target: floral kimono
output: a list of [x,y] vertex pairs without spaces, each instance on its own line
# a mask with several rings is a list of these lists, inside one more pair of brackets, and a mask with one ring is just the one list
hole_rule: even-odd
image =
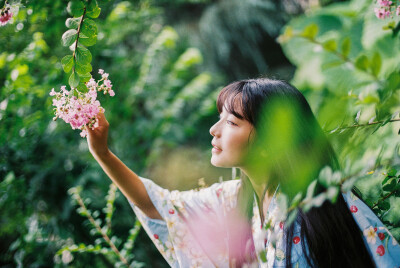
[[[227,217],[236,207],[237,194],[241,183],[238,179],[214,184],[209,187],[200,190],[180,191],[170,191],[162,188],[150,180],[141,178],[154,205],[164,220],[152,219],[148,217],[130,201],[129,202],[150,238],[171,267],[229,267],[229,257],[234,249],[228,246],[229,241],[232,237],[232,232],[228,233],[228,229],[232,230],[232,226],[238,226],[237,233],[241,232],[239,220]],[[400,246],[387,229],[372,211],[360,200],[350,192],[342,194],[357,224],[364,235],[364,241],[377,267],[400,267]],[[283,236],[284,223],[276,221],[277,206],[275,193],[268,207],[266,218],[262,226],[257,202],[253,202],[252,235],[254,245],[245,245],[253,247],[258,259],[250,267],[285,267],[286,257],[285,249],[287,245]],[[304,252],[301,245],[299,224],[295,223],[291,256],[291,261],[294,267],[308,267]],[[272,239],[272,231],[264,227],[267,222],[270,222],[276,236]],[[275,248],[270,240],[276,240]],[[194,215],[201,215],[198,217],[191,217]]]

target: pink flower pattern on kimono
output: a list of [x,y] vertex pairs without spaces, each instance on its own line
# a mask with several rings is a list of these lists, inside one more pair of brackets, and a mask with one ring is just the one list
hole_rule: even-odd
[[[238,190],[241,184],[240,180],[236,180],[217,183],[207,188],[182,192],[176,191],[169,191],[162,188],[148,179],[141,178],[147,190],[152,201],[164,220],[157,220],[149,218],[130,202],[133,209],[148,234],[171,267],[229,267],[229,251],[224,241],[217,241],[219,254],[211,254],[204,245],[207,245],[207,238],[203,241],[196,239],[200,232],[205,237],[210,236],[220,240],[230,240],[229,234],[217,225],[230,227],[229,217],[236,209],[236,203]],[[352,193],[344,193],[343,196],[355,220],[363,234],[365,244],[369,249],[377,267],[398,267],[400,263],[400,247],[389,231],[369,208]],[[278,190],[272,199],[267,211],[265,222],[262,226],[257,202],[253,202],[253,217],[251,221],[251,229],[256,255],[256,261],[249,264],[245,267],[284,267],[286,262],[285,239],[283,239],[284,223],[279,219],[276,200]],[[300,226],[295,223],[291,260],[295,267],[309,267],[304,256],[307,252],[303,252],[302,245],[307,249],[307,241],[301,239]],[[192,222],[187,220],[192,215],[196,215],[204,214],[212,224],[200,226],[194,232]],[[200,218],[199,223],[205,222],[204,218]],[[267,223],[271,223],[271,228],[266,228]],[[213,227],[219,231],[217,233],[212,231]]]

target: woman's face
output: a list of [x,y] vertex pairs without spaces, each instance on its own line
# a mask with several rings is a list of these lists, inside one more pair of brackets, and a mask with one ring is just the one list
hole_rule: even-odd
[[220,115],[220,120],[213,125],[210,129],[210,134],[214,137],[211,142],[213,146],[212,151],[211,164],[217,167],[242,167],[244,163],[244,159],[248,151],[249,142],[253,138],[249,136],[252,134],[253,126],[248,121],[239,119],[226,111],[225,107],[223,107],[223,111]]

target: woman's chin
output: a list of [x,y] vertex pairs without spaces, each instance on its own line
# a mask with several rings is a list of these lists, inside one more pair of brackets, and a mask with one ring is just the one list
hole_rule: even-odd
[[218,159],[215,159],[213,156],[210,161],[212,165],[216,167],[225,168],[230,168],[234,166],[230,164],[222,161]]
[[211,157],[211,160],[210,161],[213,166],[218,167],[222,167],[220,162],[222,161],[217,161],[219,160],[215,159],[215,157]]

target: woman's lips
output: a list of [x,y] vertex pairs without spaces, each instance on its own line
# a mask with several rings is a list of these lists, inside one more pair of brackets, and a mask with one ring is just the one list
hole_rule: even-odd
[[213,149],[212,147],[212,152],[219,152],[223,150],[221,149],[215,145],[213,144],[212,143]]

